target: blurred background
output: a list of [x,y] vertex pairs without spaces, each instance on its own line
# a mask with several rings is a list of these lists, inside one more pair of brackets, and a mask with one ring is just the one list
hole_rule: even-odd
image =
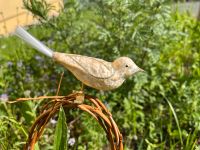
[[[13,34],[16,26],[22,25],[32,34],[52,49],[61,52],[78,54],[101,58],[110,61],[121,56],[127,56],[133,59],[136,64],[145,70],[145,73],[139,73],[125,82],[121,87],[113,91],[103,92],[86,87],[85,92],[92,95],[99,97],[111,112],[124,137],[124,145],[126,150],[132,149],[143,150],[172,150],[177,149],[185,150],[200,149],[200,31],[200,1],[144,0],[41,0],[0,0],[0,149],[21,149],[26,141],[29,129],[39,112],[44,101],[36,101],[22,102],[15,104],[9,104],[5,102],[21,97],[35,97],[43,95],[55,95],[61,74],[64,70],[64,77],[61,86],[60,95],[66,95],[75,90],[80,90],[81,84],[70,72],[33,49]],[[65,110],[68,127],[68,134],[67,139],[68,149],[93,149],[108,149],[108,141],[102,128],[87,114],[77,110]],[[53,149],[55,128],[57,121],[57,115],[49,123],[36,149],[47,150]]]

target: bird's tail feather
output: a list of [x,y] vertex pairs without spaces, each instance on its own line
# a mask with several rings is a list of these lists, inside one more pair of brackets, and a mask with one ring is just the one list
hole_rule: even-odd
[[36,49],[40,52],[44,54],[49,57],[52,57],[53,53],[53,51],[42,43],[42,42],[38,40],[28,33],[26,30],[19,26],[19,27],[16,28],[15,34],[26,42],[30,45]]

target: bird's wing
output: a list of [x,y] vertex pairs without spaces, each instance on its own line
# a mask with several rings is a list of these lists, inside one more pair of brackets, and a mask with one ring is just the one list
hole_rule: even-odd
[[90,75],[96,78],[104,79],[109,78],[115,74],[113,73],[115,73],[111,62],[108,62],[101,59],[90,57],[78,55],[70,54],[68,54],[68,55],[79,68],[86,72]]

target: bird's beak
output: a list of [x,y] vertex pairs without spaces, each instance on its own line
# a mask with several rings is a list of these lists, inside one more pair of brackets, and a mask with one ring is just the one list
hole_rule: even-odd
[[146,72],[144,70],[138,67],[137,69],[133,69],[133,74],[140,72]]
[[145,72],[143,69],[139,68],[138,72]]

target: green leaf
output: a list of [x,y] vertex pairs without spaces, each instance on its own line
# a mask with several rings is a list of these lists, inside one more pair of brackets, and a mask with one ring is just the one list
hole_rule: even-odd
[[40,150],[38,143],[38,141],[35,145],[35,146],[34,150]]
[[165,97],[164,97],[168,104],[172,112],[177,126],[180,138],[181,143],[183,146],[183,142],[181,129],[179,123],[178,118],[174,109],[170,101]]
[[54,150],[66,150],[67,148],[67,129],[66,118],[65,113],[62,107],[61,107],[59,112],[59,116],[58,121],[56,127],[56,129],[54,139]]

